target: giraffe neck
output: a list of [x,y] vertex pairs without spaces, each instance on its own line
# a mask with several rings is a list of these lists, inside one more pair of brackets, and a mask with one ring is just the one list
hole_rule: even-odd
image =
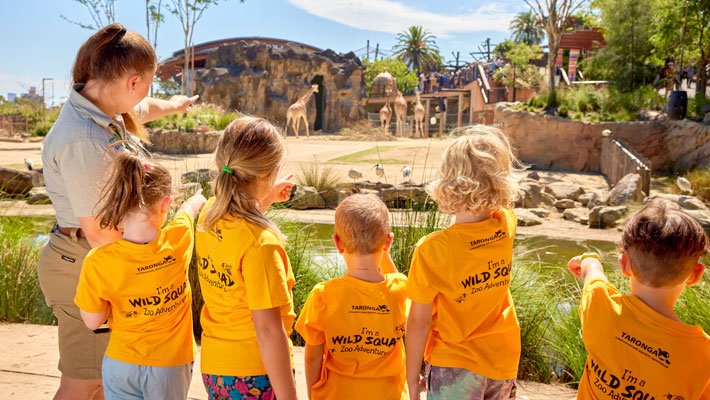
[[310,99],[314,92],[314,91],[315,90],[311,89],[297,101],[297,103],[302,104],[303,104],[307,103]]

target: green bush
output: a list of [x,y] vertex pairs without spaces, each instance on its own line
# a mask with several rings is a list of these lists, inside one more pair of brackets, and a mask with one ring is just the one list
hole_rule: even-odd
[[39,137],[43,137],[47,135],[53,124],[54,123],[39,123],[34,129],[31,133],[32,136]]
[[27,322],[37,324],[57,324],[51,309],[44,302],[44,297],[40,289],[37,274],[38,257],[43,244],[35,238],[39,232],[45,233],[49,231],[48,227],[39,228],[34,219],[0,216],[0,321],[11,322]]
[[172,114],[144,124],[149,128],[156,129],[171,129],[176,130],[180,127],[191,129],[197,127],[197,120],[202,125],[206,125],[215,130],[223,130],[231,122],[242,115],[240,113],[227,111],[220,107],[213,105],[200,104],[191,107],[187,114]]
[[660,110],[667,101],[649,86],[639,88],[633,92],[622,92],[613,88],[598,88],[588,85],[576,85],[571,87],[557,90],[550,94],[538,95],[516,107],[524,110],[538,112],[549,107],[557,107],[557,114],[561,117],[594,122],[607,121],[636,121],[639,110],[644,109]]

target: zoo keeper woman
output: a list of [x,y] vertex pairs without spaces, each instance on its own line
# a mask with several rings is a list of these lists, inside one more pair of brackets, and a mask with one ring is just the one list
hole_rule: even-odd
[[[72,76],[73,85],[69,97],[42,146],[43,172],[47,191],[54,207],[57,222],[51,233],[49,242],[40,255],[38,273],[41,287],[48,305],[52,307],[58,321],[60,386],[54,399],[104,399],[100,375],[102,360],[109,338],[108,327],[94,331],[86,328],[73,301],[83,260],[90,249],[119,240],[122,234],[117,230],[100,229],[95,207],[106,178],[107,164],[117,151],[135,151],[144,154],[138,137],[145,137],[146,132],[141,124],[171,113],[184,113],[198,96],[190,98],[179,96],[166,100],[146,98],[156,69],[157,61],[155,53],[149,43],[138,33],[126,30],[121,24],[110,24],[92,35],[80,48],[73,67]],[[112,147],[111,143],[125,141]]]

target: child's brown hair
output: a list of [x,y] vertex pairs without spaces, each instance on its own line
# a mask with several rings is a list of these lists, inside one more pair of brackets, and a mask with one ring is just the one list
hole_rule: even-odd
[[[72,83],[85,83],[91,79],[102,81],[112,81],[120,78],[127,73],[147,74],[152,77],[157,64],[157,60],[154,50],[147,40],[136,32],[127,30],[124,26],[118,23],[114,23],[102,28],[95,33],[82,45],[77,54],[72,71]],[[144,127],[139,123],[136,115],[132,112],[122,114],[126,129],[143,139],[147,139],[147,133]]]
[[363,255],[375,253],[384,245],[390,232],[389,214],[387,208],[381,199],[373,195],[356,194],[348,197],[338,205],[335,214],[335,224],[334,229],[347,253]]
[[628,256],[634,276],[642,283],[654,287],[674,286],[684,281],[689,275],[700,257],[707,254],[709,242],[708,237],[701,225],[693,218],[684,212],[676,205],[666,200],[655,200],[650,202],[634,215],[624,228],[618,250]]
[[153,207],[165,196],[171,195],[172,189],[172,182],[170,174],[166,168],[158,164],[151,163],[130,152],[121,151],[116,155],[111,165],[111,174],[102,191],[98,205],[99,209],[98,214],[100,218],[99,222],[102,229],[108,228],[117,229],[119,225],[127,213],[140,208],[149,209]]
[[512,207],[516,193],[516,184],[513,174],[515,168],[521,165],[513,153],[508,138],[500,129],[492,126],[475,125],[461,130],[464,135],[456,139],[445,151],[439,168],[440,178],[432,183],[427,189],[442,211],[452,214],[461,210],[472,212],[483,209],[497,210],[502,207]]
[[[231,217],[240,217],[271,231],[281,238],[285,239],[277,226],[262,214],[258,200],[252,196],[253,186],[258,180],[268,178],[280,164],[284,151],[279,130],[265,119],[246,116],[234,120],[225,128],[215,153],[215,161],[218,172],[213,184],[216,200],[206,214],[202,229],[211,230],[220,219]],[[231,172],[225,171],[226,166]]]

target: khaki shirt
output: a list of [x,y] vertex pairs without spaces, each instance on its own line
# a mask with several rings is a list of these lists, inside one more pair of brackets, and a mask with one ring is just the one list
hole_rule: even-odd
[[[47,192],[52,202],[56,214],[57,222],[61,227],[80,227],[78,217],[94,216],[98,211],[96,207],[101,192],[109,173],[109,164],[115,152],[124,150],[124,146],[118,145],[107,151],[105,150],[116,140],[131,140],[138,143],[137,138],[126,131],[121,116],[117,115],[111,118],[78,92],[83,88],[83,84],[75,84],[70,93],[68,101],[64,104],[56,121],[43,142],[42,152],[43,173]],[[135,110],[140,119],[145,115],[140,103]]]

